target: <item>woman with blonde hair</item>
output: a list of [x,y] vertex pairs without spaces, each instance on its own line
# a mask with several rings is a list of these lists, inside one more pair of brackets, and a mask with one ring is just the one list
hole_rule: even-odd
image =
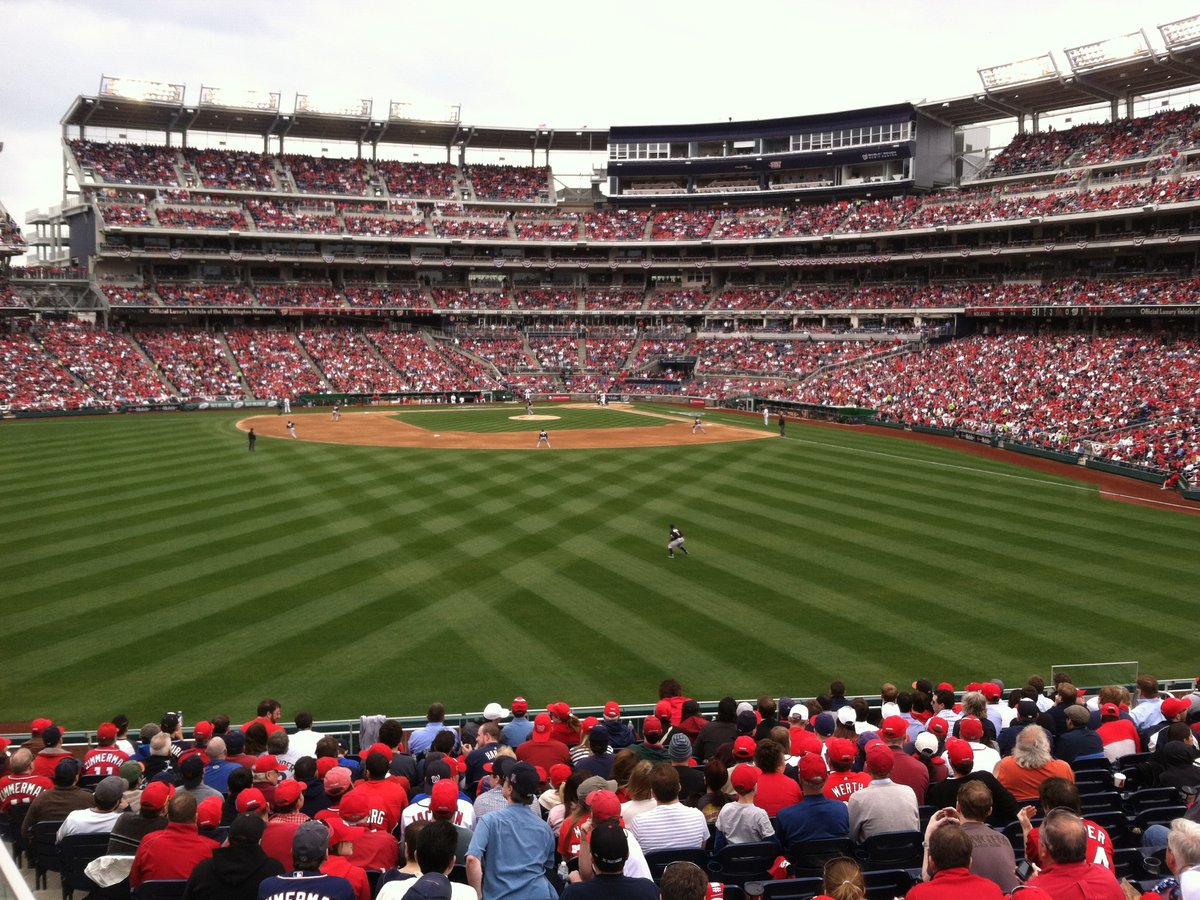
[[630,774],[626,790],[631,799],[621,804],[621,816],[626,827],[630,827],[636,816],[655,808],[657,803],[652,794],[650,777],[654,766],[648,761],[641,760],[634,767]]
[[859,863],[850,857],[841,856],[831,859],[825,864],[823,875],[823,889],[825,896],[834,900],[866,900],[866,886]]

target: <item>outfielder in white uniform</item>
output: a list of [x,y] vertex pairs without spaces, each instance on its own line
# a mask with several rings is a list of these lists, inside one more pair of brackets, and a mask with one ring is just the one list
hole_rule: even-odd
[[691,433],[694,434],[698,431],[707,434],[703,426],[701,417],[697,416],[694,420]]
[[688,556],[688,550],[684,547],[685,539],[683,533],[672,524],[670,525],[668,549],[669,558],[675,558],[675,550],[678,549]]
[[770,411],[768,407],[764,406],[762,409],[762,416],[764,427],[769,427],[769,421]]
[[284,414],[291,414],[291,407],[290,398],[285,397],[282,401],[283,411]]
[[547,431],[543,429],[539,432],[537,444],[535,448],[539,448],[544,445],[548,448],[552,449]]

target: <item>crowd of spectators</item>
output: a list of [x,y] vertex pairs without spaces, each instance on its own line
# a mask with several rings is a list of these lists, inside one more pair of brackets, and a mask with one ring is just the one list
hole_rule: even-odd
[[709,302],[711,298],[707,293],[697,290],[659,290],[651,292],[648,296],[647,310],[698,310],[704,308]]
[[768,309],[778,295],[778,290],[762,289],[734,288],[724,290],[715,296],[709,308],[715,310]]
[[437,309],[448,310],[489,309],[509,308],[509,296],[501,291],[489,291],[485,292],[451,288],[431,290],[432,306]]
[[572,310],[577,309],[579,300],[577,292],[573,290],[557,290],[536,289],[532,290],[516,290],[511,293],[511,304],[514,308],[521,309]]
[[344,220],[347,232],[351,234],[385,237],[419,237],[428,236],[429,232],[423,216],[414,216],[345,215]]
[[542,369],[562,370],[578,368],[578,338],[572,335],[542,334],[530,334],[527,339],[529,346]]
[[177,151],[172,148],[126,143],[102,143],[76,139],[68,141],[68,145],[82,168],[92,170],[104,183],[178,186]]
[[342,233],[343,227],[340,219],[336,214],[320,209],[304,207],[282,200],[248,200],[245,204],[258,229],[266,231],[298,233],[337,234]]
[[457,196],[456,179],[456,168],[449,163],[438,164],[384,160],[376,160],[373,164],[375,171],[383,177],[389,194],[394,196],[424,198],[452,198]]
[[0,207],[0,247],[7,247],[22,248],[27,244],[17,223],[6,210]]
[[436,216],[430,220],[437,237],[447,238],[478,239],[511,238],[510,224],[507,219],[494,219],[474,217],[458,217]]
[[591,370],[600,370],[609,372],[625,369],[627,360],[636,343],[636,328],[626,328],[622,336],[602,338],[587,336],[585,343],[585,368]]
[[277,191],[272,158],[259,153],[222,149],[186,148],[183,156],[195,170],[202,184],[208,187],[262,191]]
[[710,237],[715,240],[726,240],[763,239],[772,237],[781,222],[783,213],[779,208],[742,208],[721,214],[711,232]]
[[247,288],[239,285],[204,283],[205,284],[159,282],[154,289],[166,306],[213,307],[249,307],[255,304],[254,297]]
[[345,328],[308,329],[298,333],[299,340],[335,391],[353,393],[394,392],[404,390],[405,379],[381,359],[368,336]]
[[101,286],[101,291],[110,306],[154,306],[159,305],[158,301],[153,292],[146,288],[142,287],[126,285],[106,284]]
[[159,206],[154,210],[159,225],[165,228],[176,228],[208,230],[244,230],[247,226],[245,215],[240,208],[220,208],[204,209],[170,206]]
[[500,338],[467,336],[463,335],[453,338],[453,346],[486,360],[506,372],[512,373],[535,368],[525,347],[523,340],[519,337]]
[[666,358],[680,358],[695,356],[694,342],[686,337],[668,336],[663,336],[650,332],[643,334],[642,340],[630,365],[631,369],[636,370],[653,361]]
[[640,290],[601,290],[593,289],[585,292],[584,299],[584,309],[589,310],[629,310],[640,309],[645,301],[645,293]]
[[550,172],[546,167],[524,167],[497,165],[468,165],[464,171],[464,177],[471,182],[475,197],[480,200],[511,202],[533,202],[544,201],[548,198],[550,190]]
[[573,214],[557,213],[552,217],[521,212],[514,215],[513,219],[515,235],[518,239],[542,241],[576,241],[580,238],[578,217]]
[[431,302],[421,291],[414,289],[370,287],[347,287],[343,293],[347,304],[352,307],[363,308],[397,308],[406,309],[431,307]]
[[384,359],[400,374],[400,390],[422,392],[471,391],[487,387],[452,363],[436,348],[430,345],[421,334],[412,332],[373,331],[370,337]]
[[276,285],[257,285],[254,290],[259,305],[269,307],[319,308],[340,308],[345,306],[344,299],[340,292],[326,285],[292,283]]
[[1070,448],[1073,452],[1086,453],[1098,458],[1178,473],[1194,484],[1200,465],[1200,410],[1181,410],[1169,412],[1127,428],[1092,436],[1072,444]]
[[70,410],[97,406],[97,397],[85,386],[76,381],[63,367],[55,356],[45,350],[32,333],[0,333],[0,408],[26,410]]
[[142,205],[115,203],[99,203],[98,208],[105,225],[115,225],[131,227],[151,227],[155,224],[146,207]]
[[585,213],[584,218],[585,238],[590,241],[608,241],[641,240],[645,238],[647,224],[649,220],[649,212],[634,210],[619,210],[617,211],[598,211]]
[[173,384],[180,397],[186,400],[202,400],[206,401],[240,399],[245,396],[245,389],[234,372],[230,361],[219,338],[206,332],[177,329],[139,330],[132,335],[146,352],[162,376]]
[[103,405],[149,402],[166,402],[172,399],[172,391],[151,368],[144,357],[126,335],[73,323],[48,326],[36,330],[35,335],[48,353],[76,378],[90,388]]
[[258,399],[289,398],[306,393],[315,393],[329,390],[329,386],[309,361],[294,334],[280,330],[240,328],[227,331],[224,336],[236,362],[252,392]]
[[354,195],[367,196],[370,192],[368,163],[360,159],[342,159],[290,154],[282,157],[299,192],[304,193]]
[[657,241],[680,240],[697,240],[708,236],[713,229],[717,216],[715,212],[704,210],[672,209],[656,212],[651,221],[651,239]]
[[693,351],[697,357],[696,373],[752,373],[800,379],[822,366],[853,361],[878,350],[875,344],[867,342],[842,342],[794,340],[758,340],[746,338],[697,339]]
[[921,199],[913,196],[906,196],[888,199],[866,200],[847,203],[847,214],[837,230],[844,232],[864,232],[890,230],[895,228],[906,220],[921,204]]

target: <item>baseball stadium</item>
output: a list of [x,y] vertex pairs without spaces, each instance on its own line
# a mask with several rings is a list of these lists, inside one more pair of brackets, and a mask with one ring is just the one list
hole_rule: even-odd
[[[1181,634],[1200,615],[1200,15],[979,71],[979,89],[948,99],[896,102],[777,118],[556,129],[411,117],[404,103],[321,105],[272,93],[102,76],[97,90],[62,98],[63,198],[19,223],[0,205],[0,897],[282,897],[197,884],[261,810],[266,836],[288,825],[280,871],[299,870],[306,819],[332,817],[354,833],[392,843],[374,865],[334,842],[314,897],[644,896],[597,880],[629,876],[639,853],[654,897],[807,898],[829,894],[828,859],[852,859],[862,890],[835,896],[1008,897],[1015,879],[952,887],[938,809],[973,822],[963,794],[937,790],[986,768],[992,794],[982,819],[1049,897],[1200,896],[1200,678]],[[479,803],[492,792],[519,795],[530,763],[556,846],[535,887],[507,888]],[[599,853],[558,841],[585,814],[588,775],[633,807],[624,811],[624,876],[604,872]],[[450,819],[465,833],[444,894],[417,893],[429,875],[407,843],[409,822]],[[848,831],[797,838],[791,808],[847,772]],[[234,759],[253,783],[231,791],[226,771],[212,831],[175,801]],[[1059,805],[1104,838],[1071,880],[1055,847]],[[731,771],[753,767],[765,830],[750,840],[726,829],[723,806],[749,802]],[[217,839],[196,858],[166,848],[176,821]],[[894,782],[912,795],[880,819],[858,798]],[[670,776],[702,839],[635,766]],[[1050,744],[1031,790],[1021,737],[1046,731]],[[438,808],[433,784],[450,779],[472,825]],[[120,812],[105,779],[142,793],[144,811]],[[337,797],[370,793],[382,805],[338,818]],[[688,894],[671,862],[698,863],[706,888]],[[114,853],[118,815],[151,820]],[[1066,781],[1075,799],[1051,803],[1042,780]]]

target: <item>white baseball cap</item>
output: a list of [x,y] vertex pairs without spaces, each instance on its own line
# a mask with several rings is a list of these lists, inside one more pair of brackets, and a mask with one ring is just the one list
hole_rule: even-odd
[[489,721],[493,721],[508,717],[511,711],[502,707],[499,703],[491,702],[484,708],[483,717]]

